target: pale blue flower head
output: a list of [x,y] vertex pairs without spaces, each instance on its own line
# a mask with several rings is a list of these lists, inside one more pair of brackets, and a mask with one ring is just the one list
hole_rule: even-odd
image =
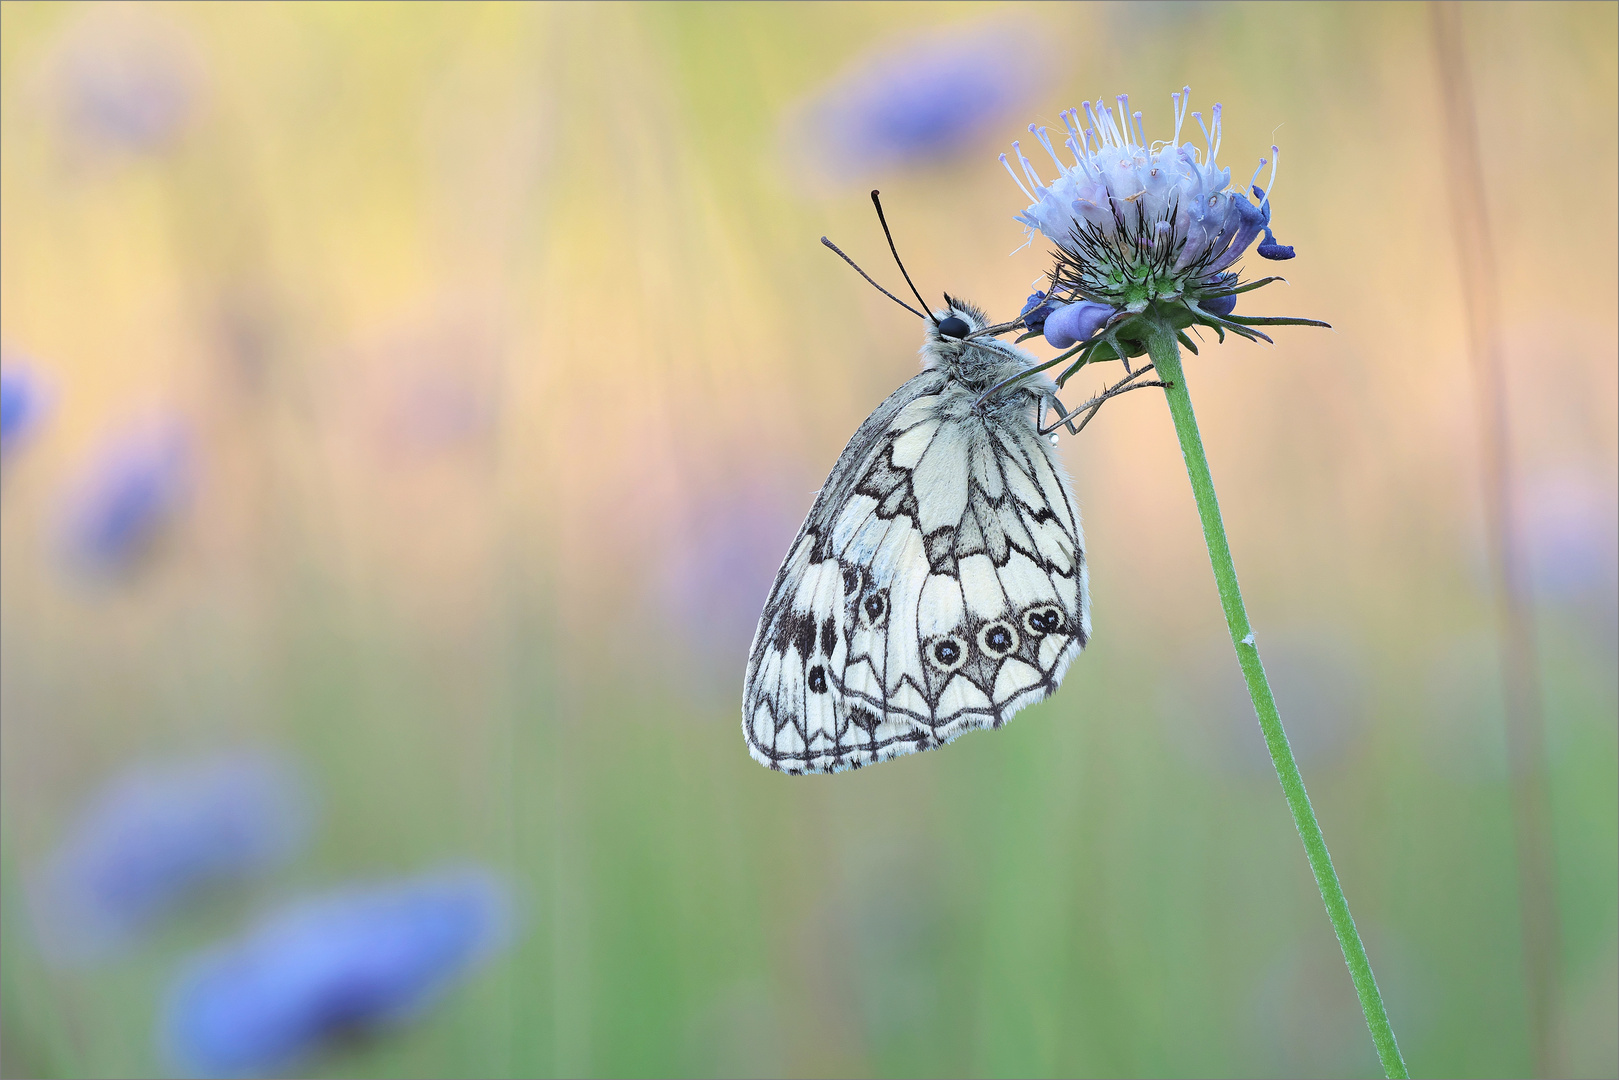
[[[1139,112],[1130,112],[1127,97],[1119,96],[1116,111],[1100,100],[1063,113],[1063,146],[1073,161],[1065,163],[1046,128],[1030,127],[1058,170],[1049,185],[1015,142],[1021,178],[1003,153],[1001,158],[1031,203],[1018,217],[1031,235],[1042,234],[1057,247],[1057,265],[1052,273],[1053,295],[1109,305],[1123,312],[1142,312],[1153,302],[1183,302],[1195,313],[1199,301],[1232,296],[1229,270],[1263,232],[1268,242],[1259,254],[1271,258],[1292,257],[1270,234],[1270,198],[1256,187],[1257,204],[1240,188],[1232,188],[1230,170],[1217,164],[1222,129],[1221,106],[1215,105],[1207,124],[1200,113],[1190,113],[1202,134],[1202,146],[1180,141],[1189,109],[1189,89],[1174,95],[1175,127],[1170,141],[1148,142]],[[1273,146],[1269,163],[1274,188],[1277,149]]]
[[75,486],[61,534],[69,563],[95,577],[110,578],[138,567],[190,500],[195,479],[190,429],[175,417],[163,416],[142,421],[114,432],[92,456]]
[[508,937],[508,905],[504,887],[483,871],[456,870],[390,883],[351,888],[293,904],[273,914],[243,936],[197,957],[182,971],[170,992],[159,1036],[176,1065],[198,1075],[239,1076],[286,1070],[336,1037],[369,1032],[412,1019]]
[[257,876],[285,864],[302,846],[309,832],[310,803],[303,777],[287,759],[263,752],[235,751],[191,759],[132,766],[109,782],[89,802],[33,878],[31,898],[41,945],[53,961],[74,962],[94,961],[127,944],[202,888]]

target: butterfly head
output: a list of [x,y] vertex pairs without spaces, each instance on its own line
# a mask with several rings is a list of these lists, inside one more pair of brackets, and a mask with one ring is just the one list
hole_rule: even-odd
[[946,295],[946,307],[933,312],[931,318],[924,321],[926,339],[922,348],[923,368],[942,370],[969,385],[989,385],[1034,363],[1029,354],[984,332],[994,325],[985,313],[974,304]]

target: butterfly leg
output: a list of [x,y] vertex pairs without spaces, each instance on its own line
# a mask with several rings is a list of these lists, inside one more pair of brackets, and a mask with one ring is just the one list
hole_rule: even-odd
[[[1067,426],[1071,434],[1076,434],[1086,426],[1107,400],[1132,390],[1155,386],[1162,387],[1164,383],[1156,380],[1137,382],[1140,377],[1152,371],[1153,367],[1149,364],[1132,372],[1102,394],[1080,405],[1070,412],[1054,398],[1050,399],[1061,417],[1049,427],[1043,425],[1045,401],[1042,405],[1037,429],[1041,435],[1052,434],[1058,427]],[[1076,428],[1071,421],[1083,414],[1084,418]]]
[[[1037,431],[1042,436],[1050,435],[1059,427],[1066,426],[1070,434],[1077,434],[1078,430],[1071,421],[1080,414],[1081,410],[1067,411],[1059,399],[1052,395],[1043,395],[1040,399],[1037,417]],[[1058,414],[1058,419],[1048,427],[1045,423],[1045,415],[1049,406]]]
[[[1165,387],[1167,384],[1160,380],[1153,380],[1135,383],[1134,380],[1154,370],[1152,364],[1147,364],[1087,404],[1089,408],[1084,420],[1077,426],[1081,432],[1098,413],[1103,403],[1112,398],[1132,390],[1150,387]],[[1087,407],[1081,406],[1081,410]]]

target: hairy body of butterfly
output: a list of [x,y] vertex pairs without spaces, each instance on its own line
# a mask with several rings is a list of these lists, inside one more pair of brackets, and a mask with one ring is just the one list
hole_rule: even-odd
[[986,392],[1038,363],[1030,354],[988,336],[968,337],[990,325],[981,310],[948,297],[949,308],[933,315],[922,351],[923,371],[900,387],[861,425],[840,456],[776,576],[752,643],[744,687],[743,730],[751,755],[762,764],[789,773],[834,772],[940,746],[971,729],[1002,726],[1017,710],[1051,695],[1089,638],[1089,603],[1080,519],[1066,476],[1039,424],[1047,401],[1055,402],[1056,385],[1037,375],[984,399]]

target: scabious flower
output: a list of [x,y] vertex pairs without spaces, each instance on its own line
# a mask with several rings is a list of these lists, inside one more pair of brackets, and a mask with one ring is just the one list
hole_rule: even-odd
[[165,417],[142,422],[115,432],[92,457],[76,485],[62,531],[62,539],[70,563],[93,576],[110,578],[131,570],[147,556],[190,499],[194,469],[189,430],[175,418]]
[[[1053,345],[1066,348],[1154,308],[1180,328],[1198,323],[1251,334],[1230,319],[1239,287],[1233,265],[1263,235],[1258,254],[1267,259],[1292,258],[1294,249],[1277,243],[1271,228],[1270,192],[1251,185],[1252,197],[1231,185],[1230,170],[1217,164],[1222,129],[1221,106],[1215,105],[1207,125],[1199,112],[1189,114],[1203,132],[1203,147],[1180,142],[1189,107],[1189,88],[1173,95],[1176,128],[1170,141],[1148,143],[1139,112],[1130,112],[1127,97],[1119,96],[1116,112],[1100,100],[1062,113],[1071,165],[1061,159],[1046,128],[1030,127],[1057,167],[1057,176],[1048,186],[1015,142],[1021,178],[1003,153],[1000,158],[1031,203],[1018,217],[1032,238],[1037,232],[1056,244],[1056,257],[1042,330]],[[1271,165],[1270,188],[1274,190],[1277,147],[1269,161],[1261,158],[1255,181],[1266,164]]]
[[47,408],[48,398],[45,388],[33,370],[26,365],[9,363],[0,370],[0,461],[9,459],[37,426]]
[[507,937],[506,893],[496,880],[482,871],[456,870],[385,884],[351,888],[298,902],[271,915],[244,936],[197,957],[184,968],[170,992],[159,1036],[177,1065],[200,1075],[247,1075],[287,1069],[334,1037],[372,1030],[411,1019]]
[[31,881],[34,919],[45,953],[60,962],[95,960],[129,942],[204,886],[257,876],[283,865],[306,841],[310,816],[308,791],[298,770],[287,759],[264,752],[235,751],[186,760],[135,765],[116,777],[93,797]]

